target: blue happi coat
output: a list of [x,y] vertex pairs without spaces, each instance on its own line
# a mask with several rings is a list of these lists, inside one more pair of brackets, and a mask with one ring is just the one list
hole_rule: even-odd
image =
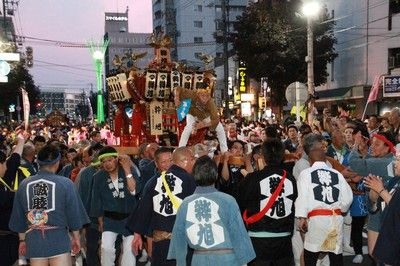
[[80,198],[74,185],[70,179],[45,171],[40,170],[37,175],[32,176],[22,182],[15,196],[13,209],[9,225],[11,230],[20,233],[26,233],[26,258],[41,258],[55,256],[71,251],[71,244],[68,230],[77,231],[85,224],[90,222]]
[[[134,214],[128,219],[127,227],[133,232],[145,235],[151,235],[155,230],[168,232],[172,232],[177,212],[172,203],[164,186],[161,176],[154,176],[147,183],[138,207]],[[194,179],[191,175],[182,168],[176,165],[172,165],[165,174],[166,181],[177,202],[182,202],[187,196],[192,195],[196,187]],[[169,239],[153,243],[153,252],[152,265],[175,265],[175,261],[166,261],[169,243]]]
[[[115,188],[108,173],[104,170],[101,170],[95,173],[93,177],[93,183],[92,194],[90,204],[90,217],[103,217],[104,225],[104,231],[109,231],[121,234],[127,236],[131,234],[125,227],[126,221],[130,213],[136,209],[138,200],[136,196],[141,190],[142,186],[141,180],[138,173],[135,168],[131,169],[136,182],[136,193],[132,194],[128,189],[127,182],[124,171],[120,166],[118,172],[118,192]],[[114,219],[107,216],[107,212],[117,213],[118,214],[125,218]]]
[[230,265],[228,266],[242,265],[247,263],[255,258],[255,253],[241,217],[238,205],[233,197],[227,194],[218,191],[212,186],[210,187],[197,187],[194,194],[186,198],[182,203],[178,211],[172,234],[168,255],[168,259],[176,259],[178,265],[186,265],[187,246],[195,250],[193,256],[191,265]]

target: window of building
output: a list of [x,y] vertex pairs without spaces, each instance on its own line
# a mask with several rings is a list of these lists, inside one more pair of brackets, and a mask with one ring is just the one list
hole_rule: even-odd
[[391,70],[396,68],[400,68],[400,47],[398,48],[392,48],[388,50],[388,69]]
[[202,12],[202,5],[194,5],[193,9],[194,7],[194,11],[198,12]]
[[400,1],[398,0],[390,0],[389,5],[389,13],[391,14],[395,14],[400,13]]
[[194,21],[194,27],[197,28],[202,28],[203,26],[203,25],[202,21]]
[[203,38],[201,37],[194,37],[194,43],[203,43]]
[[216,20],[215,21],[215,29],[218,30],[222,30],[223,29],[222,24],[223,26],[222,22],[223,21],[218,19]]
[[400,13],[400,0],[390,0],[389,2],[389,6],[388,23],[388,30],[391,31],[392,29],[392,17],[395,13],[396,14]]
[[161,19],[162,17],[162,13],[159,9],[159,11],[156,11],[154,14],[154,18],[157,19]]
[[202,54],[203,53],[196,52],[195,54],[194,52],[194,57],[197,58],[199,58]]

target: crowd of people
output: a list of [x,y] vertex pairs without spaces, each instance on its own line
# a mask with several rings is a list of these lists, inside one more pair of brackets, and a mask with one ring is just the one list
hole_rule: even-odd
[[[134,265],[140,262],[155,265],[315,265],[343,265],[343,251],[353,254],[353,263],[362,263],[367,255],[377,264],[400,265],[400,191],[400,154],[396,154],[396,146],[400,141],[400,108],[395,107],[386,116],[369,115],[367,123],[353,118],[346,110],[340,109],[334,117],[328,109],[324,109],[319,122],[310,125],[289,120],[281,123],[268,121],[247,121],[239,117],[216,120],[212,114],[197,113],[189,114],[190,125],[178,147],[168,147],[155,142],[141,144],[136,155],[121,154],[110,139],[112,133],[107,125],[101,128],[91,125],[57,128],[40,127],[30,130],[4,126],[0,135],[0,247],[1,265],[71,265],[74,258],[83,257],[87,265]],[[192,129],[210,128],[203,141],[190,147],[186,146]],[[363,254],[363,232],[366,228],[367,234],[368,255]],[[199,103],[210,101],[206,91],[199,92]],[[175,94],[183,97],[187,92],[181,90]]]

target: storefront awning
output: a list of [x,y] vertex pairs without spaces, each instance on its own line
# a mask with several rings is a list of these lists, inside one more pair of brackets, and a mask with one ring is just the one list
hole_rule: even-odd
[[334,101],[338,100],[363,98],[364,96],[363,86],[355,86],[353,87],[348,87],[336,89],[315,91],[315,95],[319,98],[315,101],[319,102]]

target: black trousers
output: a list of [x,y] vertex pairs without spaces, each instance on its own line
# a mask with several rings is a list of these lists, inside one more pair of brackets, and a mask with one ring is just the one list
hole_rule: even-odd
[[351,230],[351,241],[352,241],[355,254],[363,254],[362,249],[363,244],[362,241],[362,231],[365,223],[366,217],[367,216],[362,216],[358,217],[352,217]]
[[10,266],[14,264],[18,258],[19,239],[18,235],[9,233],[11,234],[8,234],[0,235],[0,264],[6,266]]
[[87,252],[86,257],[87,265],[92,266],[100,266],[99,250],[100,244],[101,233],[96,229],[89,226],[86,229],[86,242]]
[[[317,263],[319,255],[319,254],[323,252],[311,252],[305,249],[304,250],[304,256],[305,266],[315,266]],[[333,266],[343,266],[344,264],[343,259],[343,255],[341,254],[336,254],[331,252],[327,252],[327,253],[329,257],[330,265]]]

